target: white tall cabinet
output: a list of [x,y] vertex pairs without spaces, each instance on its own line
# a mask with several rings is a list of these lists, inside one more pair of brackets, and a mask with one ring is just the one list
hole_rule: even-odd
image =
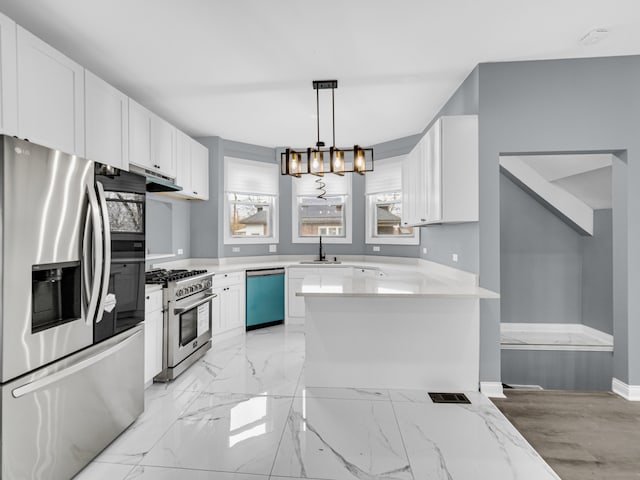
[[0,13],[0,133],[11,135],[17,135],[18,128],[17,125],[18,118],[17,113],[17,83],[16,70],[17,66],[16,53],[16,24],[14,21]]
[[456,223],[478,221],[478,120],[476,115],[463,115],[459,116],[446,116],[438,119],[407,157],[402,168],[403,202],[402,221],[406,226],[445,223]]
[[21,27],[17,25],[17,80],[18,102],[18,136],[32,142],[81,156],[85,156],[84,133],[84,68]]
[[129,167],[129,112],[128,97],[100,78],[89,71],[85,71],[85,137],[86,157],[91,160],[110,165],[126,171]]

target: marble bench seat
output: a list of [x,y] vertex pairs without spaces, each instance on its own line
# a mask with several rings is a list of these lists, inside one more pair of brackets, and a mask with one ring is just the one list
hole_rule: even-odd
[[613,351],[613,336],[582,324],[558,324],[536,323],[501,323],[501,349],[506,350],[557,350],[580,351]]

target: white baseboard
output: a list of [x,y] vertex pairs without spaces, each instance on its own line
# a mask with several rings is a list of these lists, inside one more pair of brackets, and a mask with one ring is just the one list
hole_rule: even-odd
[[627,400],[632,401],[640,401],[640,385],[628,385],[621,381],[616,378],[612,378],[612,391]]
[[502,382],[480,382],[480,391],[486,396],[492,398],[506,398],[503,392]]

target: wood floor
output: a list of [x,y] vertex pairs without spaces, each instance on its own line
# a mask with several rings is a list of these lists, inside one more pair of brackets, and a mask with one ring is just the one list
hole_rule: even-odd
[[492,399],[494,403],[563,480],[581,480],[590,479],[623,480],[640,479],[640,402],[630,402],[612,393],[598,392],[536,391],[505,389],[506,399]]

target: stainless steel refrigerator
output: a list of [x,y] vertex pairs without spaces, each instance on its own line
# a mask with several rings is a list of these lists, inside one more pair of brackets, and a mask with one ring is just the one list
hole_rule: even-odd
[[108,207],[102,183],[96,180],[94,162],[7,136],[0,136],[0,305],[1,462],[3,479],[67,479],[72,477],[140,415],[144,408],[143,375],[143,325],[133,323],[126,329],[96,343],[93,330],[117,304],[117,297],[108,290],[111,282],[111,244]]

